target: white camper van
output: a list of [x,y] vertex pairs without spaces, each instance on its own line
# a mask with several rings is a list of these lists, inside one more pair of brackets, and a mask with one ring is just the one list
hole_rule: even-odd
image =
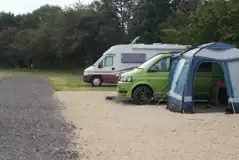
[[112,83],[116,84],[118,81],[119,75],[123,72],[127,70],[132,69],[138,66],[157,54],[164,53],[174,52],[176,53],[181,52],[186,50],[190,47],[189,45],[167,44],[161,44],[159,43],[147,45],[145,44],[132,44],[133,42],[130,44],[125,44],[117,45],[113,46],[106,51],[105,52],[100,59],[97,60],[94,65],[89,67],[84,70],[83,79],[84,82],[91,83],[93,87],[94,86],[96,87],[101,86],[102,83]]

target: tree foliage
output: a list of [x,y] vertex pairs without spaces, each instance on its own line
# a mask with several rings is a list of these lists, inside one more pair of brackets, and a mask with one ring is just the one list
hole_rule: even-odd
[[80,2],[66,8],[62,8],[57,6],[44,5],[32,12],[20,15],[15,15],[11,13],[0,12],[0,67],[29,67],[32,65],[36,68],[63,69],[70,69],[81,68],[91,64],[104,53],[103,52],[111,46],[116,44],[130,42],[134,37],[141,36],[140,41],[144,43],[154,43],[158,42],[169,43],[175,43],[196,45],[215,41],[219,41],[239,45],[239,29],[238,25],[239,19],[239,3],[235,0],[96,0],[88,5],[84,5]]

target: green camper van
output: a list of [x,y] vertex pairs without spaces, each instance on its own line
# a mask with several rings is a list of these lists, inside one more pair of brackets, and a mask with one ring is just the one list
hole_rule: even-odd
[[[119,79],[117,86],[117,90],[118,94],[121,99],[128,99],[132,100],[136,104],[148,104],[153,98],[160,99],[167,98],[168,87],[169,81],[169,72],[171,67],[172,59],[172,53],[168,54],[160,54],[153,57],[144,63],[140,66],[132,70],[122,74]],[[215,63],[208,62],[204,62],[199,65],[197,71],[195,75],[194,89],[194,93],[195,99],[208,99],[211,97],[212,89],[221,78],[223,75],[219,64]]]

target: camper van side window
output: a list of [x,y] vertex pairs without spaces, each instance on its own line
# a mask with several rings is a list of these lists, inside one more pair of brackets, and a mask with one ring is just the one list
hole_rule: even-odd
[[121,56],[121,63],[144,63],[146,60],[146,54],[144,53],[122,53]]
[[169,72],[171,65],[171,58],[170,57],[168,58],[164,58],[159,61],[154,65],[153,66],[152,68],[151,66],[151,70],[154,70],[155,73],[155,71],[158,72]]
[[104,63],[104,67],[109,67],[113,66],[113,56],[107,56],[106,58],[105,56]]

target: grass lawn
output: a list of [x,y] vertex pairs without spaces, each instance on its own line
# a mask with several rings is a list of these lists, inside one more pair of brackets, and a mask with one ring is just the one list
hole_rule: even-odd
[[82,82],[82,75],[80,72],[76,73],[74,73],[70,71],[69,72],[65,71],[47,70],[24,69],[23,69],[1,69],[0,72],[0,77],[5,76],[16,75],[29,74],[33,74],[46,77],[47,78],[50,85],[57,91],[82,91],[86,90],[87,91],[91,90],[106,91],[116,91],[116,86],[111,86],[93,87],[89,84]]

